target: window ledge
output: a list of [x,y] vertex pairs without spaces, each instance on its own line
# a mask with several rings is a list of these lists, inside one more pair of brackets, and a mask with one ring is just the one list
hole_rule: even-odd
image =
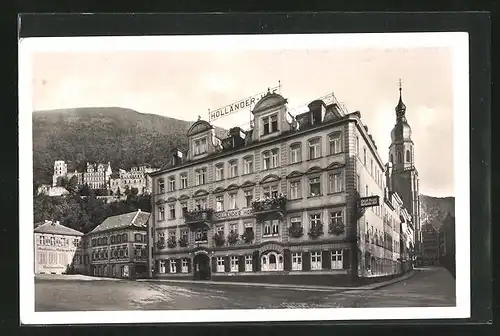
[[288,201],[299,201],[303,200],[303,197],[299,197],[301,198],[288,199]]
[[326,155],[328,157],[330,157],[340,155],[347,153],[343,151],[341,152],[339,152]]
[[314,198],[318,198],[323,196],[323,194],[318,194],[320,195],[308,196],[306,197],[309,199]]
[[317,156],[319,157],[307,159],[306,162],[308,162],[318,160],[324,157],[325,156]]
[[333,192],[327,193],[328,196],[333,195],[339,195],[344,193],[346,191],[340,191],[336,192]]

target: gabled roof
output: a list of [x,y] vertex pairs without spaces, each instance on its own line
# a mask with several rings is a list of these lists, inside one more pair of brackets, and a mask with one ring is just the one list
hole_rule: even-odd
[[65,226],[59,224],[58,222],[46,221],[45,223],[37,225],[35,229],[34,230],[35,233],[48,234],[68,235],[75,236],[82,236],[83,234],[82,232],[75,230]]
[[137,211],[128,213],[109,217],[102,223],[89,233],[94,233],[107,231],[120,228],[135,227],[143,228],[147,227],[147,223],[150,215],[150,213],[139,210]]

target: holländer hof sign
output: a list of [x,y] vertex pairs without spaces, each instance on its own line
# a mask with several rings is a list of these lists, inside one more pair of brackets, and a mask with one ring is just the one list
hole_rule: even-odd
[[250,108],[254,105],[267,94],[267,92],[275,93],[279,91],[280,86],[268,89],[269,91],[253,95],[230,104],[218,109],[209,112],[209,122],[222,117],[246,108]]

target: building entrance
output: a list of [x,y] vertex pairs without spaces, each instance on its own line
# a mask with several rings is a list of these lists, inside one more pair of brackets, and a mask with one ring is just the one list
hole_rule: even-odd
[[194,278],[197,280],[209,280],[211,272],[210,271],[210,260],[207,254],[202,253],[195,256],[193,261],[194,271]]

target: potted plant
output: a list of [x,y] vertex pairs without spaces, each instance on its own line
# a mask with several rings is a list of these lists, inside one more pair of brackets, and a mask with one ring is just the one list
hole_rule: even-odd
[[233,245],[237,243],[239,236],[238,238],[238,234],[232,231],[228,234],[227,239],[228,243],[231,245]]
[[225,242],[225,240],[223,234],[219,232],[218,232],[214,234],[213,238],[216,246],[223,246]]
[[293,225],[289,227],[289,235],[293,238],[299,238],[303,236],[303,227],[301,226],[295,226]]
[[329,232],[336,235],[339,235],[345,232],[345,227],[342,221],[340,220],[332,220],[329,225]]
[[188,245],[188,240],[187,236],[181,236],[178,242],[180,247],[187,247]]
[[163,239],[159,239],[156,244],[158,250],[163,250],[165,247],[165,240]]
[[241,235],[241,239],[246,243],[251,243],[254,239],[254,234],[253,230],[245,230],[245,232]]
[[322,223],[314,225],[310,229],[308,235],[312,237],[312,238],[316,238],[323,234],[323,227]]
[[177,246],[177,243],[175,239],[173,238],[175,237],[169,237],[167,242],[167,246],[170,248],[173,248]]

